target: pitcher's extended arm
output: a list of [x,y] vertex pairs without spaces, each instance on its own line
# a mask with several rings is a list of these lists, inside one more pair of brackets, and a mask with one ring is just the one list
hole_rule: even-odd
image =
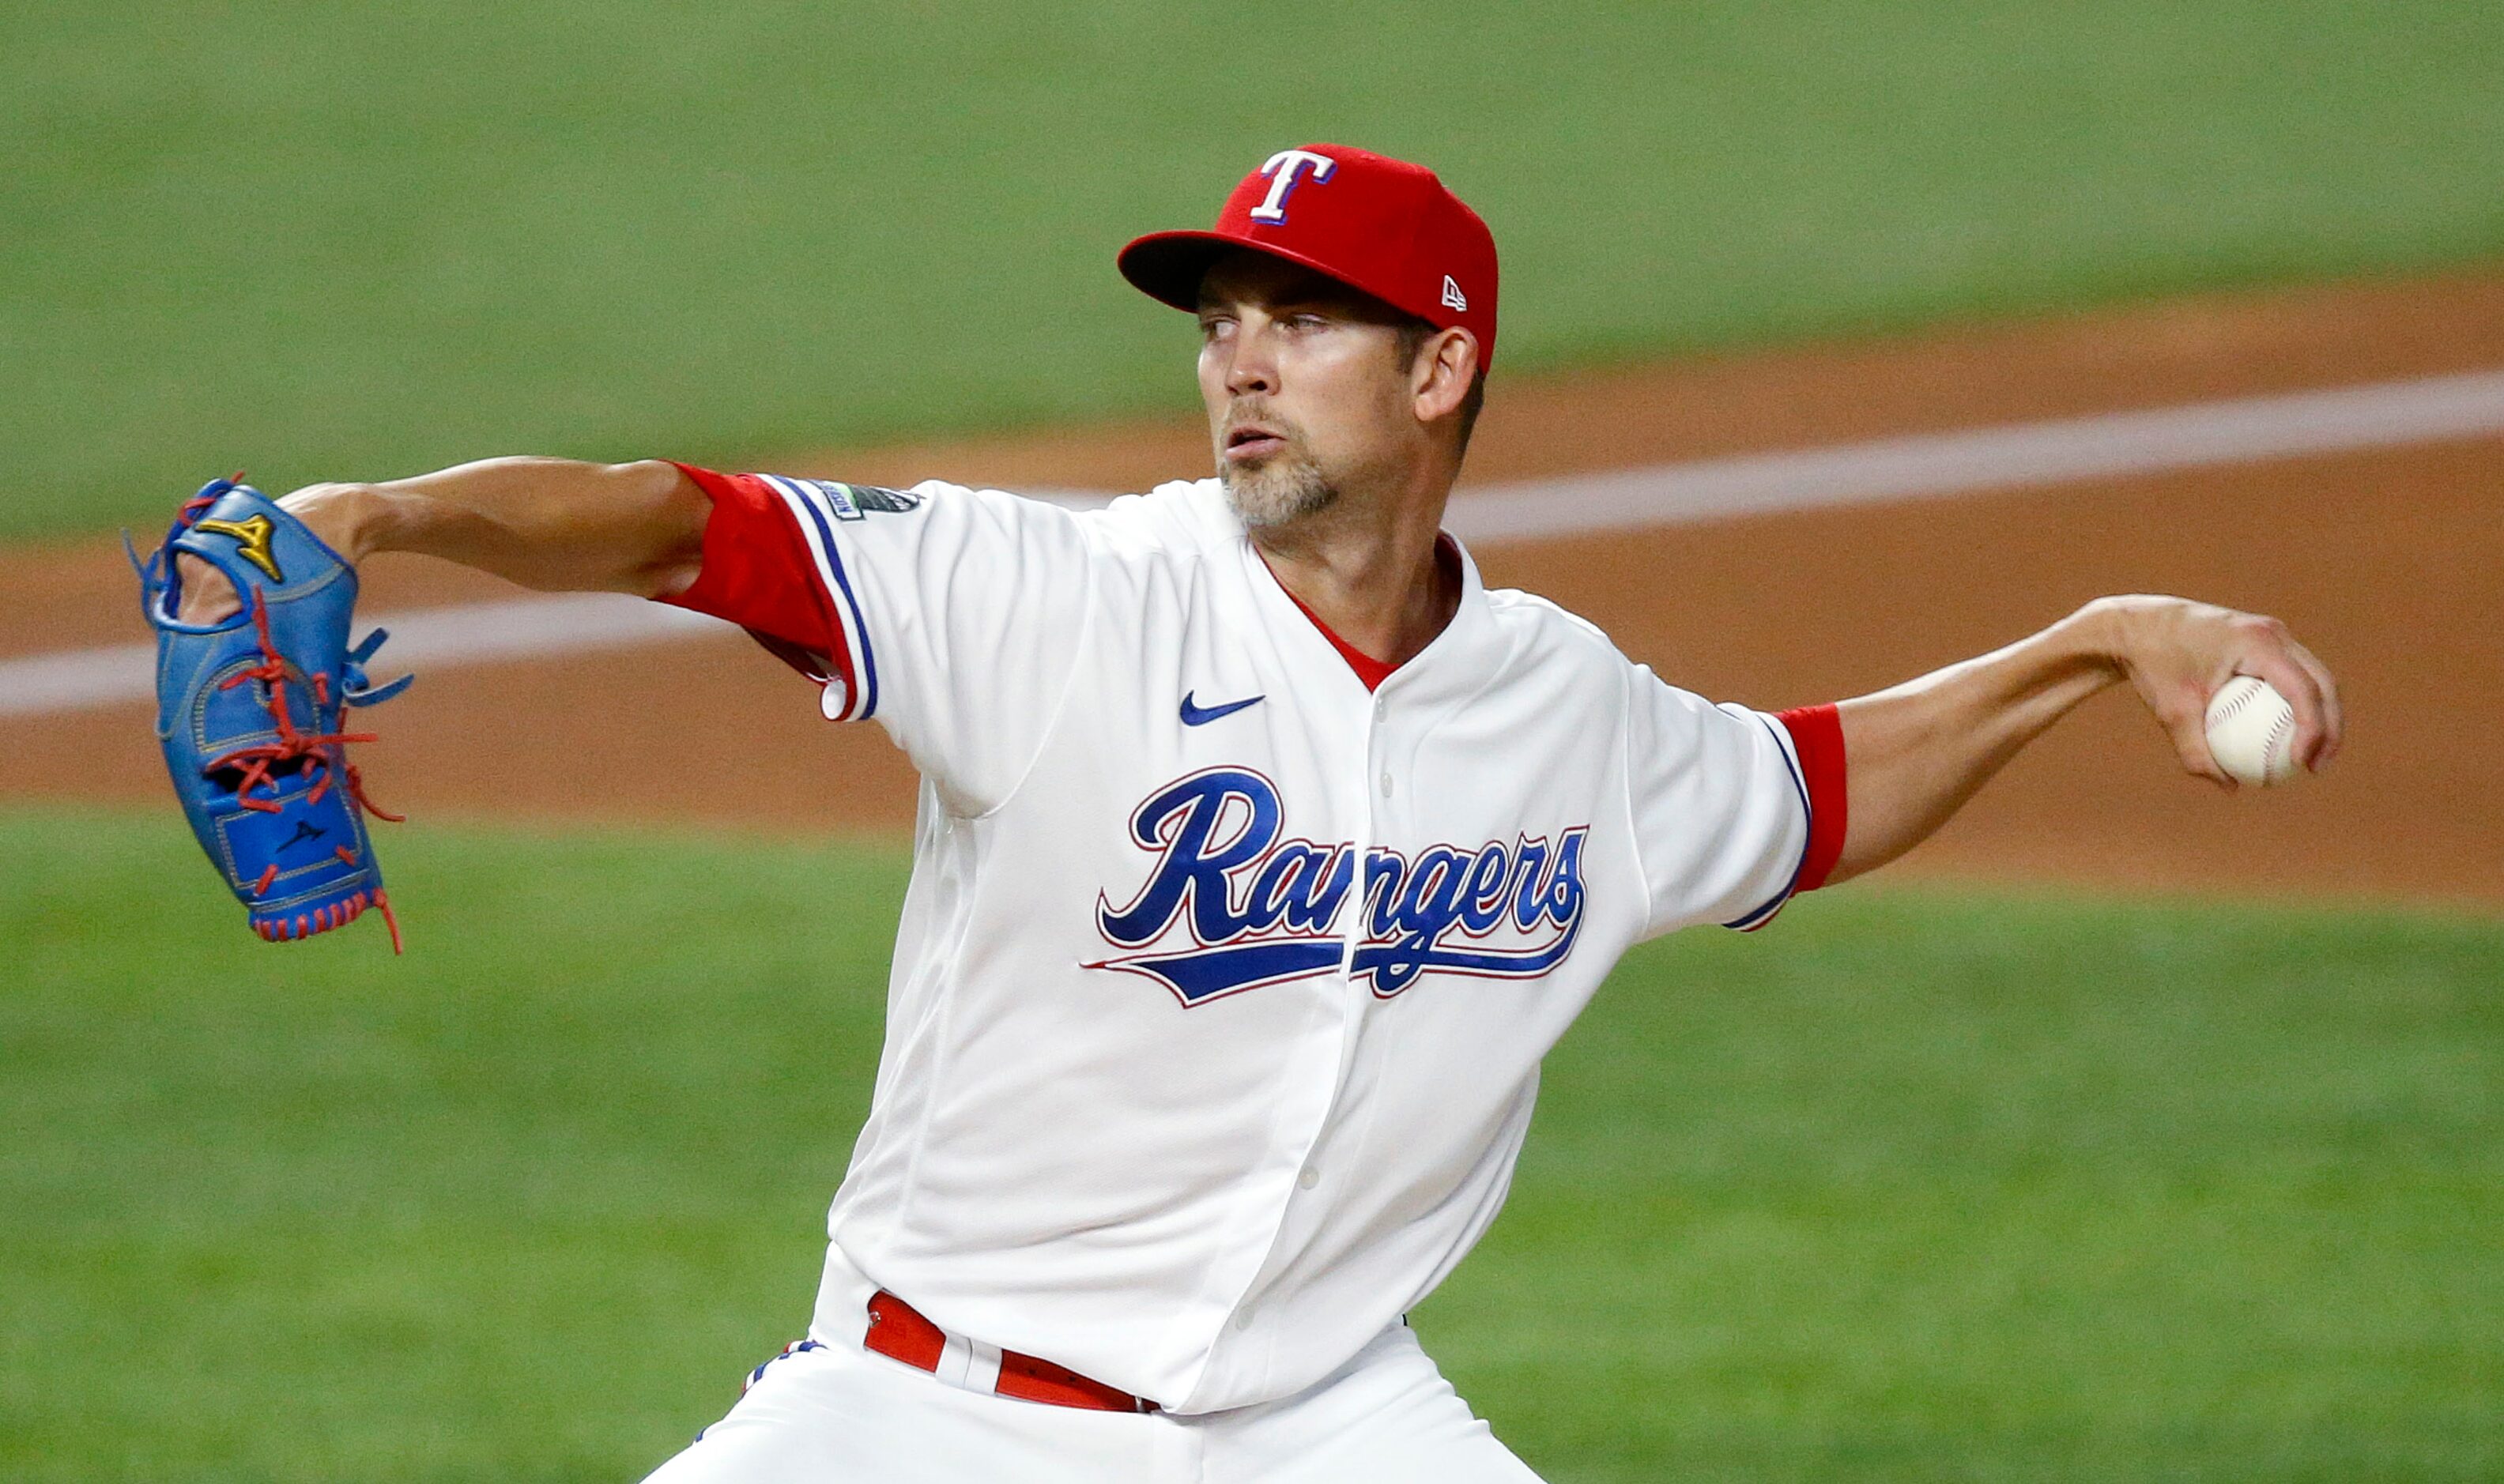
[[2204,737],[2208,697],[2234,674],[2257,675],[2288,697],[2297,717],[2294,755],[2311,770],[2325,765],[2341,745],[2342,722],[2335,683],[2328,671],[2275,619],[2174,598],[2135,596],[2099,599],[2050,628],[2007,647],[1838,706],[1847,764],[1849,810],[1845,844],[1829,881],[1845,880],[1892,861],[1936,830],[2020,749],[2081,701],[2127,678],[2170,734],[2185,770],[2231,789],[2236,786],[2211,759]]
[[[692,480],[673,464],[657,461],[609,465],[518,456],[482,461],[384,484],[326,483],[298,489],[279,501],[352,564],[383,550],[424,553],[476,568],[538,590],[623,592],[650,598],[676,595],[693,582],[701,563],[703,534],[712,503]],[[233,595],[203,566],[185,557],[186,587],[182,615],[189,622],[209,623],[234,610]]]

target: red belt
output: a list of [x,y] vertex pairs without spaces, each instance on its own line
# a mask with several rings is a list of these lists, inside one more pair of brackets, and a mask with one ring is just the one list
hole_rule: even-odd
[[[1082,1409],[1150,1413],[1161,1410],[1158,1404],[1077,1373],[1046,1360],[1002,1349],[996,1380],[991,1388],[997,1396]],[[867,1301],[868,1326],[863,1342],[866,1349],[936,1374],[949,1340],[945,1332],[896,1295],[881,1289]]]

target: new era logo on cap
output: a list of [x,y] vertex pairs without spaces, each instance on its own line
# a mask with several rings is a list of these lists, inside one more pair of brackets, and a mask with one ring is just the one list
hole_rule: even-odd
[[1494,242],[1484,223],[1423,166],[1348,146],[1314,144],[1277,151],[1241,179],[1221,209],[1212,230],[1154,232],[1129,243],[1119,258],[1121,272],[1141,291],[1179,309],[1196,309],[1200,279],[1209,266],[1231,250],[1249,249],[1312,268],[1435,326],[1466,328],[1477,339],[1481,369],[1493,362],[1499,276]]

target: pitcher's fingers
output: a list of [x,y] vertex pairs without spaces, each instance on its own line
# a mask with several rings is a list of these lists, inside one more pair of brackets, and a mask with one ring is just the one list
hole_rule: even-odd
[[2313,673],[2298,663],[2289,651],[2293,643],[2272,645],[2249,654],[2236,667],[2240,673],[2258,676],[2278,691],[2290,704],[2296,722],[2296,733],[2290,747],[2291,756],[2308,764],[2330,734],[2323,692]]
[[2184,769],[2196,777],[2204,777],[2232,793],[2239,785],[2217,763],[2206,740],[2205,708],[2197,708],[2174,719],[2160,718],[2175,745]]
[[2288,645],[2293,657],[2314,679],[2321,693],[2325,712],[2326,736],[2315,756],[2309,760],[2309,766],[2316,768],[2331,761],[2344,742],[2344,713],[2335,678],[2327,667],[2304,645],[2289,638]]

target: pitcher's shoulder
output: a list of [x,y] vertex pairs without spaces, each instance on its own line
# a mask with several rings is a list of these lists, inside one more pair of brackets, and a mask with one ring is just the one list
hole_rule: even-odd
[[1484,594],[1487,608],[1499,631],[1506,636],[1509,650],[1518,658],[1536,659],[1544,663],[1578,664],[1612,670],[1623,668],[1629,663],[1613,639],[1597,625],[1549,599],[1520,590],[1490,588]]
[[1238,540],[1243,529],[1229,507],[1220,482],[1213,477],[1197,480],[1173,480],[1157,485],[1145,493],[1121,495],[1082,513],[1109,538],[1134,544],[1203,548]]

